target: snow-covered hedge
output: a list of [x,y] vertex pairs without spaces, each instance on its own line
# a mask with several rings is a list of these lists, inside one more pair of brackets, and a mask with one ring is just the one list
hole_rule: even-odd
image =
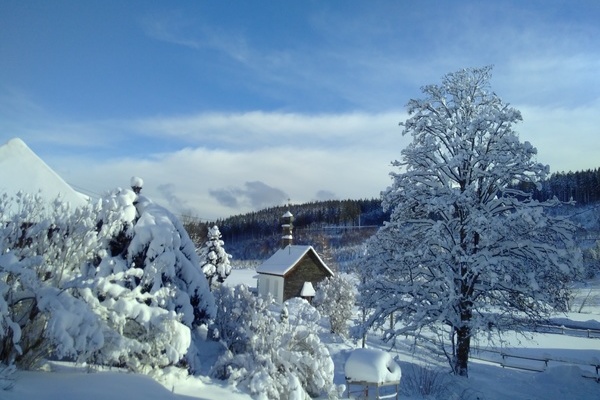
[[104,196],[99,202],[72,210],[59,199],[49,205],[35,195],[19,194],[11,198],[5,195],[0,200],[0,362],[9,365],[15,363],[22,368],[34,367],[41,359],[50,355],[84,361],[123,366],[135,371],[145,372],[171,365],[187,364],[191,369],[190,360],[199,360],[198,352],[191,340],[191,331],[210,321],[215,314],[215,305],[193,244],[182,225],[170,212],[128,189],[117,189]]
[[23,369],[35,367],[41,359],[50,355],[83,360],[105,343],[100,329],[101,323],[99,316],[93,313],[87,304],[78,297],[75,287],[78,282],[80,268],[88,262],[99,249],[95,228],[95,208],[91,206],[73,210],[59,199],[51,204],[47,204],[37,195],[18,193],[15,197],[1,196],[0,202],[0,363],[15,364]]

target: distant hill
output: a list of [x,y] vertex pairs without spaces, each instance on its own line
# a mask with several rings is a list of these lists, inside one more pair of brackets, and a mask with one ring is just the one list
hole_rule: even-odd
[[234,259],[251,260],[260,260],[269,257],[280,245],[281,231],[281,216],[289,210],[294,216],[293,228],[294,243],[311,245],[330,262],[342,263],[347,260],[355,258],[354,247],[359,246],[379,228],[389,217],[389,213],[384,213],[379,199],[364,199],[362,200],[332,200],[273,207],[254,212],[222,219],[209,223],[209,225],[216,224],[222,233],[227,251]]

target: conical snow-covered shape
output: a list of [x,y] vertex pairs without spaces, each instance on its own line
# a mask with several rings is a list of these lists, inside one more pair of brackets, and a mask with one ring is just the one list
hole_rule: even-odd
[[40,158],[19,138],[13,138],[0,147],[0,193],[6,193],[10,196],[20,191],[33,194],[39,193],[44,200],[52,201],[60,195],[62,199],[73,207],[84,206],[88,202],[88,197],[76,191],[70,186]]

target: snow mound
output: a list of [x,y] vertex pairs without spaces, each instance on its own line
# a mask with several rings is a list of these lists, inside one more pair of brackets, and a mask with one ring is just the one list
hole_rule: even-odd
[[14,195],[20,191],[31,194],[40,193],[43,199],[49,202],[53,201],[60,195],[63,201],[70,203],[72,207],[81,207],[88,203],[88,197],[76,191],[69,185],[41,159],[19,138],[13,138],[0,147],[0,192],[4,192],[10,195]]
[[367,349],[361,348],[353,350],[345,364],[345,375],[347,380],[353,382],[379,383],[378,384],[400,381],[401,377],[401,368],[393,359],[389,353],[375,349]]

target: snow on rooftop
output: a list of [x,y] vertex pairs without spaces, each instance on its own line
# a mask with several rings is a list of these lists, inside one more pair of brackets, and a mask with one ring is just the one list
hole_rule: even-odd
[[287,211],[282,217],[286,218],[287,217],[291,217],[294,215],[289,211]]
[[40,193],[43,198],[49,201],[53,201],[60,195],[64,201],[68,202],[74,207],[82,206],[86,204],[89,198],[75,190],[69,185],[41,159],[19,138],[13,138],[0,147],[0,192],[7,193],[10,197],[20,191],[32,194]]
[[299,261],[310,251],[312,251],[322,264],[328,271],[331,275],[335,275],[333,273],[322,260],[312,246],[304,245],[289,245],[284,248],[280,249],[260,265],[256,270],[257,273],[270,274],[272,275],[283,276]]
[[345,375],[347,380],[353,382],[384,383],[399,382],[401,378],[401,371],[400,367],[393,359],[389,353],[381,350],[373,349],[360,348],[352,351],[345,364]]

